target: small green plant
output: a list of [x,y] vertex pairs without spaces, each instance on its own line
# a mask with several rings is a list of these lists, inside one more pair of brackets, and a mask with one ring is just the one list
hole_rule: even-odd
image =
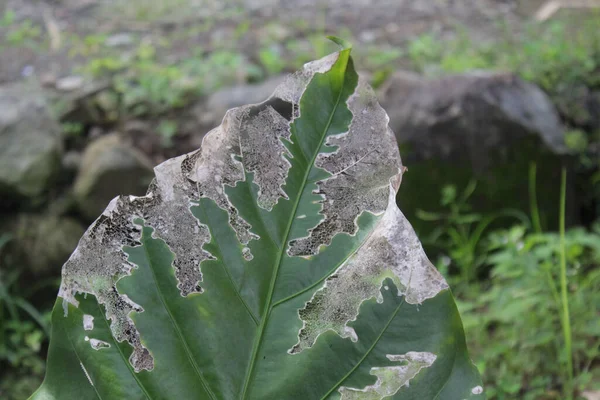
[[[535,196],[531,196],[533,231],[521,223],[505,230],[490,232],[485,239],[485,247],[480,248],[490,269],[489,278],[466,287],[458,284],[457,293],[467,332],[471,332],[469,344],[477,364],[487,381],[489,399],[571,399],[583,390],[598,390],[594,383],[600,381],[599,357],[600,335],[600,224],[590,231],[580,228],[565,229],[565,213],[566,175],[563,170],[560,209],[560,228],[558,233],[541,232]],[[536,167],[532,164],[529,172],[531,193],[535,194]],[[570,319],[570,313],[578,317]]]
[[265,68],[268,74],[273,75],[280,73],[286,66],[286,62],[283,57],[279,48],[275,46],[270,46],[259,51],[259,56],[261,63]]
[[7,27],[11,26],[15,21],[16,17],[16,15],[14,11],[9,9],[7,9],[4,13],[0,19],[0,28]]
[[592,87],[600,85],[600,39],[596,33],[600,16],[594,16],[576,27],[558,21],[543,25],[530,25],[524,34],[514,35],[508,33],[505,37],[493,42],[475,42],[465,34],[459,34],[453,39],[443,41],[440,37],[429,33],[414,39],[408,46],[408,55],[414,66],[420,71],[438,74],[445,72],[463,72],[475,69],[507,70],[519,73],[524,79],[533,81],[552,94],[569,84],[582,84]]
[[473,282],[477,277],[478,269],[486,264],[488,255],[485,233],[495,221],[501,218],[512,218],[524,223],[529,224],[526,215],[516,210],[502,210],[489,215],[484,215],[472,211],[469,201],[478,184],[473,179],[460,194],[454,185],[448,185],[442,188],[440,199],[440,205],[445,208],[445,212],[433,212],[421,210],[417,210],[416,214],[421,220],[435,223],[435,227],[429,236],[423,239],[424,244],[437,248],[444,254],[440,259],[439,266],[443,269],[456,269],[460,277],[456,284],[466,285]]
[[80,136],[83,132],[84,127],[83,124],[75,122],[65,122],[61,124],[63,133],[68,137],[76,137]]
[[21,46],[33,48],[39,47],[42,32],[40,27],[28,19],[22,21],[18,24],[14,23],[9,17],[8,20],[10,25],[4,40],[9,46]]
[[[598,316],[600,312],[600,233],[599,226],[590,231],[579,228],[566,231],[564,237],[556,233],[529,233],[525,227],[518,225],[509,229],[491,233],[488,237],[490,255],[486,258],[492,267],[489,280],[481,283],[478,290],[461,291],[457,294],[463,300],[459,303],[475,360],[487,381],[489,399],[517,398],[522,399],[567,399],[575,391],[600,389],[594,382],[600,382],[600,371],[597,366],[599,360],[600,328]],[[575,318],[569,321],[564,314],[567,303]],[[565,332],[572,329],[572,338]],[[563,277],[569,277],[568,285]],[[571,381],[571,367],[574,372]]]
[[177,121],[171,120],[161,120],[158,126],[158,132],[161,137],[163,146],[166,147],[172,147],[173,143],[173,137],[177,134],[178,128]]
[[[18,270],[10,271],[4,266],[0,266],[0,372],[0,397],[4,399],[13,400],[21,399],[27,396],[33,387],[40,384],[45,368],[45,364],[39,353],[43,342],[49,338],[49,313],[41,313],[32,305],[20,291],[17,283],[20,274]],[[5,234],[0,236],[0,250],[9,243],[10,237]]]

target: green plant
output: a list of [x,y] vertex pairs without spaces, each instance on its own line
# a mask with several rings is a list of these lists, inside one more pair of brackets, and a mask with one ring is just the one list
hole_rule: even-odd
[[569,305],[569,299],[567,285],[567,268],[566,255],[565,230],[566,189],[566,170],[563,166],[561,177],[560,219],[560,226],[559,230],[560,240],[559,246],[560,250],[560,287],[561,299],[560,303],[561,309],[561,322],[563,334],[564,346],[563,358],[566,365],[565,369],[567,378],[563,392],[568,400],[572,399],[574,386],[573,383],[573,365],[572,342],[572,332]]
[[7,9],[2,16],[0,20],[0,28],[10,26],[15,22],[16,16],[15,12],[13,10]]
[[[567,399],[572,387],[579,393],[584,389],[599,390],[600,374],[599,362],[600,327],[600,225],[589,231],[577,227],[566,231],[563,242],[559,233],[529,233],[525,227],[517,225],[509,229],[491,233],[488,237],[490,254],[488,260],[492,267],[489,279],[467,290],[458,292],[459,302],[469,340],[469,348],[486,381],[487,392],[489,399]],[[570,309],[576,317],[571,320],[572,341],[561,332],[566,325],[563,314],[564,297],[562,287],[566,288]],[[574,373],[573,387],[570,382],[567,344],[571,341]],[[562,286],[562,278],[564,271],[569,278],[568,285]],[[565,269],[561,268],[564,253]]]
[[557,93],[566,86],[577,84],[583,84],[590,87],[600,85],[600,38],[595,34],[600,16],[595,16],[576,26],[557,21],[546,25],[533,24],[521,35],[508,34],[491,43],[487,42],[476,42],[463,33],[452,39],[445,41],[433,34],[425,34],[411,41],[408,46],[408,55],[414,66],[421,71],[438,73],[447,72],[463,72],[475,69],[486,69],[516,71],[526,80],[533,81],[552,94]]
[[259,57],[262,64],[268,72],[266,73],[273,75],[281,72],[285,67],[286,63],[283,57],[279,48],[274,46],[269,46],[271,47],[264,48],[259,51]]
[[478,184],[472,179],[460,195],[454,185],[448,185],[442,188],[439,204],[445,208],[446,212],[431,212],[417,209],[416,216],[424,221],[428,221],[437,224],[430,235],[423,240],[425,244],[437,248],[444,254],[438,263],[441,268],[457,268],[460,277],[456,283],[466,285],[474,282],[477,277],[478,269],[487,263],[488,252],[485,237],[486,232],[494,222],[501,218],[513,218],[522,222],[528,224],[527,216],[517,210],[501,210],[493,214],[485,215],[473,212],[469,201]]
[[84,127],[83,124],[75,122],[65,122],[61,124],[63,133],[67,136],[70,137],[77,137],[82,135]]
[[[49,314],[42,314],[30,304],[22,294],[17,285],[20,272],[6,270],[3,265],[0,269],[0,368],[1,373],[0,394],[1,399],[16,400],[28,395],[32,387],[39,385],[44,369],[44,362],[39,355],[42,343],[48,338],[49,326]],[[5,234],[0,236],[0,251],[10,241],[10,237]]]
[[178,129],[178,125],[176,121],[172,120],[161,120],[158,126],[158,132],[161,137],[163,146],[167,147],[171,147],[173,144],[173,138],[177,133]]
[[39,45],[39,41],[41,38],[41,28],[33,23],[32,21],[27,19],[22,21],[18,25],[13,23],[9,28],[4,40],[8,44],[12,46],[25,46],[35,48]]
[[466,351],[461,321],[446,282],[427,259],[412,228],[394,203],[403,170],[394,135],[389,131],[387,114],[377,105],[374,92],[356,75],[348,43],[332,38],[343,49],[291,77],[265,102],[229,110],[222,124],[206,136],[201,150],[166,161],[155,168],[156,178],[145,197],[123,196],[116,198],[86,234],[63,269],[63,280],[52,318],[52,331],[46,379],[32,399],[133,398],[258,399],[397,398],[483,399],[479,376]]

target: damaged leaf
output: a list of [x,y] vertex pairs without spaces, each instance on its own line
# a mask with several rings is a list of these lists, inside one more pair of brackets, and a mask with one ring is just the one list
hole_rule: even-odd
[[101,216],[92,224],[63,268],[60,292],[54,309],[46,378],[32,399],[383,399],[483,399],[481,380],[467,353],[462,325],[448,285],[427,258],[416,235],[395,201],[404,170],[393,133],[372,89],[356,73],[347,42],[332,39],[343,48],[289,76],[265,102],[228,110],[221,125],[207,134],[200,150],[164,162],[155,168],[155,177],[145,197],[122,196],[115,198]]

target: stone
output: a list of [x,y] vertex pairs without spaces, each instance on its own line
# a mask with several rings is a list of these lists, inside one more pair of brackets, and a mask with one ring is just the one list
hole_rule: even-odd
[[74,91],[83,87],[84,81],[83,77],[79,76],[67,76],[56,81],[56,89],[62,91],[69,92]]
[[491,212],[509,208],[517,209],[529,214],[528,171],[531,162],[537,165],[537,197],[546,227],[556,225],[558,208],[561,165],[566,161],[565,133],[556,109],[546,94],[536,86],[508,73],[477,71],[471,73],[428,79],[412,73],[396,72],[383,86],[380,93],[382,104],[390,116],[390,125],[398,139],[404,164],[408,167],[398,198],[401,208],[418,229],[427,226],[415,217],[417,210],[440,211],[439,195],[443,185],[453,185],[460,191],[473,179],[479,182],[471,200],[476,211]]
[[82,155],[79,151],[72,150],[65,153],[62,158],[61,162],[63,171],[66,176],[70,179],[74,179],[81,165],[82,159]]
[[94,141],[87,147],[82,156],[81,165],[73,189],[75,200],[80,213],[88,220],[92,220],[98,217],[112,199],[118,195],[144,195],[153,177],[152,163],[144,154],[124,142],[119,135],[113,133],[101,137]]
[[134,43],[134,38],[131,34],[125,33],[118,33],[108,37],[105,41],[105,45],[109,47],[122,47],[130,45]]
[[0,86],[0,208],[6,208],[25,198],[36,198],[43,194],[51,185],[59,172],[62,152],[61,128],[57,121],[53,119],[42,89],[34,83],[28,82]]
[[13,218],[9,218],[7,223],[2,228],[4,232],[9,232],[11,239],[7,246],[5,257],[9,258],[8,264],[17,266],[35,277],[48,276],[57,276],[60,272],[62,266],[76,247],[78,242],[86,229],[76,220],[72,218],[46,214],[28,214],[19,214]]

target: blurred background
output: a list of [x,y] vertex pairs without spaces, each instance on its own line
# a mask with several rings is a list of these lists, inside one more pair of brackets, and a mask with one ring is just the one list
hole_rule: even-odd
[[[567,399],[572,392],[579,399],[600,399],[600,1],[592,0],[379,0],[0,0],[0,399],[26,399],[43,379],[48,341],[49,315],[56,296],[62,266],[86,228],[117,194],[144,194],[154,165],[168,158],[197,149],[205,132],[219,124],[227,108],[265,100],[283,76],[306,62],[337,50],[324,36],[332,34],[353,42],[355,65],[374,85],[399,141],[404,164],[408,167],[397,201],[421,237],[429,257],[448,278],[462,314],[471,356],[483,375],[489,399]],[[567,184],[561,185],[561,171],[565,170]],[[558,231],[566,223],[564,242]],[[561,214],[561,197],[567,203]],[[570,319],[562,318],[568,306]]]

